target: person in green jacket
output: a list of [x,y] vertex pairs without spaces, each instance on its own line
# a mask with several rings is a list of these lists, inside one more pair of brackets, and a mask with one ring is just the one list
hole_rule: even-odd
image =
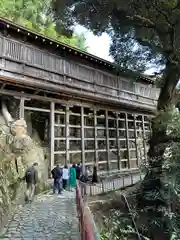
[[70,175],[69,180],[70,188],[72,191],[75,187],[76,189],[76,166],[74,163],[71,168],[70,166]]

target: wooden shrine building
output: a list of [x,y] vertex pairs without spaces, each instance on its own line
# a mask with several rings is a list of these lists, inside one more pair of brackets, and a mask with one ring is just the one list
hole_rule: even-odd
[[34,112],[40,116],[46,116],[46,121],[39,125],[39,129],[43,130],[44,134],[41,138],[49,145],[49,160],[51,169],[58,162],[63,164],[82,161],[89,168],[93,166],[94,162],[97,162],[99,171],[112,171],[132,169],[136,169],[141,161],[146,159],[147,148],[146,137],[150,131],[149,121],[156,108],[157,100],[159,94],[159,90],[153,87],[153,83],[150,79],[140,76],[136,76],[117,71],[115,65],[109,62],[94,56],[90,54],[60,43],[24,28],[4,19],[0,19],[0,81],[1,85],[0,96],[11,96],[12,99],[19,99],[20,109],[20,114],[18,117],[24,118],[26,112]]

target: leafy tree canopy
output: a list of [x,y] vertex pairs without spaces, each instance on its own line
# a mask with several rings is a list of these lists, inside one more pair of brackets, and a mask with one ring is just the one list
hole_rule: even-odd
[[[46,1],[40,0],[13,0],[15,1],[7,0],[1,0],[0,3],[0,16],[7,18],[13,21],[30,29],[38,32],[44,35],[55,39],[62,42],[78,48],[84,51],[87,51],[86,40],[84,35],[82,33],[81,35],[73,34],[73,36],[65,36],[63,31],[63,27],[61,25],[60,27],[60,22],[56,23],[53,21],[53,17],[50,11],[49,12],[49,7],[51,0],[44,0]],[[58,33],[56,30],[58,24]]]
[[[160,65],[164,64],[167,58],[171,60],[172,54],[170,57],[171,48],[172,44],[177,49],[178,42],[173,40],[173,34],[178,34],[179,10],[179,1],[173,0],[170,1],[166,0],[155,0],[151,1],[145,0],[141,1],[135,0],[107,0],[103,1],[99,0],[83,0],[85,1],[77,0],[53,0],[53,11],[54,9],[56,19],[60,19],[66,29],[71,30],[75,22],[77,22],[91,30],[96,34],[100,34],[103,32],[107,32],[112,38],[111,53],[117,62],[119,62],[126,67],[127,59],[130,59],[128,67],[132,69],[132,62],[134,67],[141,70],[143,69],[147,69],[150,64]],[[174,29],[174,24],[176,25]]]
[[152,239],[157,239],[161,238],[169,240],[172,234],[171,222],[171,217],[168,213],[168,208],[166,194],[166,186],[162,179],[163,167],[165,159],[164,154],[168,143],[174,141],[180,141],[172,135],[174,134],[167,134],[168,123],[162,120],[162,116],[167,116],[169,111],[174,103],[174,99],[176,92],[176,87],[180,77],[180,0],[99,0],[53,0],[52,6],[55,18],[55,20],[63,22],[62,26],[67,30],[72,31],[72,27],[76,22],[91,30],[96,34],[100,34],[105,31],[111,36],[112,40],[111,53],[114,57],[116,61],[125,66],[142,71],[147,68],[149,64],[155,64],[163,69],[159,81],[161,88],[157,106],[157,114],[152,122],[152,133],[149,142],[148,160],[149,166],[147,173],[144,180],[141,185],[141,189],[137,200],[138,204],[138,208],[146,212],[150,217],[147,227],[148,234],[146,235]]
[[72,27],[76,21],[77,22],[91,30],[96,34],[100,34],[103,32],[107,32],[112,38],[111,53],[114,57],[116,61],[126,67],[128,61],[128,67],[132,68],[143,70],[148,68],[148,66],[152,64],[157,66],[165,64],[167,59],[170,61],[176,62],[179,51],[179,42],[177,38],[179,34],[179,23],[180,7],[179,1],[175,0],[152,0],[154,1],[144,0],[140,1],[136,0],[107,0],[103,1],[99,0],[53,0],[53,8],[56,20],[63,22],[63,26],[72,32]]

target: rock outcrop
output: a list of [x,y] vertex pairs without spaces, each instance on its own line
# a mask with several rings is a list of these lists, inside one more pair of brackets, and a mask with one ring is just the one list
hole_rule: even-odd
[[25,119],[18,119],[16,120],[12,119],[11,115],[8,111],[5,105],[2,104],[2,115],[0,115],[0,230],[6,221],[7,217],[15,209],[16,205],[24,199],[25,183],[22,179],[28,166],[32,165],[35,162],[37,162],[39,166],[39,178],[40,180],[38,186],[39,190],[44,188],[46,184],[48,176],[48,165],[44,157],[44,153],[43,149],[39,143],[38,143],[32,138],[27,134],[27,125]]

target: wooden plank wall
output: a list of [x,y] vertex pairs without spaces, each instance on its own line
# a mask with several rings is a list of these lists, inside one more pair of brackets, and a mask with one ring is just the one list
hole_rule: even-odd
[[133,82],[132,79],[127,79],[110,74],[97,69],[68,60],[54,54],[42,50],[30,45],[8,38],[0,36],[0,69],[9,71],[27,76],[31,76],[32,78],[39,79],[45,80],[55,84],[61,84],[70,88],[80,89],[82,92],[87,91],[93,94],[102,94],[110,99],[116,99],[120,101],[127,100],[132,104],[136,103],[142,105],[145,107],[149,106],[156,107],[156,100],[160,90],[147,85]]

